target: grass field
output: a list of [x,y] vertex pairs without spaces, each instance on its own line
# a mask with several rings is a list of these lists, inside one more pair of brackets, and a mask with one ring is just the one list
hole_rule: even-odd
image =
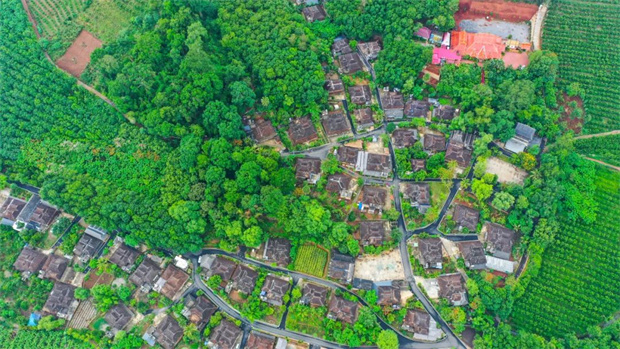
[[77,36],[81,30],[85,29],[104,42],[108,43],[116,39],[120,32],[129,25],[132,18],[139,14],[146,5],[144,1],[135,0],[29,0],[29,6],[39,25],[40,32],[50,43],[47,48],[54,61],[63,54]]
[[559,337],[572,332],[582,334],[586,332],[588,326],[597,325],[604,321],[618,309],[620,270],[620,227],[617,223],[620,212],[620,174],[597,165],[597,187],[596,196],[598,204],[597,217],[595,224],[576,223],[562,218],[562,225],[555,241],[544,253],[541,270],[537,278],[532,280],[523,297],[517,300],[514,307],[513,320],[518,329],[522,329],[548,337],[552,336]]
[[299,247],[294,265],[294,270],[319,277],[324,277],[325,273],[325,267],[327,263],[328,253],[329,252],[310,244]]
[[613,0],[592,1],[578,0],[553,0],[551,4],[543,30],[542,49],[547,49],[557,53],[560,61],[560,77],[567,82],[578,82],[585,90],[585,108],[587,116],[590,120],[584,126],[583,133],[596,133],[620,129],[620,83],[620,30],[620,3]]
[[598,137],[583,139],[579,139],[575,141],[575,148],[578,153],[604,162],[616,166],[620,166],[620,135],[609,135],[611,136]]

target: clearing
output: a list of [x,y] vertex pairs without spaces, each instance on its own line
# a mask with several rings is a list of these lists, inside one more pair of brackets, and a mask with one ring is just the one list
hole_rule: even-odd
[[513,183],[517,184],[522,185],[524,180],[527,176],[527,172],[525,170],[521,169],[514,165],[500,159],[496,157],[492,157],[487,159],[486,166],[486,173],[494,174],[498,176],[498,182],[503,183]]
[[459,0],[459,9],[455,14],[455,20],[458,25],[462,20],[484,18],[487,16],[497,19],[513,22],[520,22],[529,21],[535,15],[538,10],[538,6],[534,4],[517,3],[508,1],[498,0]]
[[90,54],[96,49],[102,47],[102,42],[84,29],[78,36],[73,43],[61,58],[56,63],[59,67],[74,76],[79,77],[90,61]]
[[530,27],[528,23],[515,23],[499,20],[474,19],[472,20],[462,20],[459,25],[460,28],[468,32],[477,33],[488,33],[496,35],[506,39],[512,39],[521,42],[530,42]]
[[401,257],[398,248],[390,251],[382,253],[381,255],[366,255],[361,257],[356,260],[354,277],[364,279],[375,281],[398,280],[404,280],[405,278]]

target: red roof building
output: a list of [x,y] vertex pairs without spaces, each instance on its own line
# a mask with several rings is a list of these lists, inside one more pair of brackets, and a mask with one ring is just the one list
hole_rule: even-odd
[[451,49],[462,56],[471,56],[482,60],[489,59],[501,59],[506,45],[502,42],[502,38],[494,34],[482,33],[470,33],[463,31],[453,31],[451,39]]
[[433,48],[432,64],[438,65],[442,63],[457,64],[461,62],[461,58],[456,51],[443,48]]

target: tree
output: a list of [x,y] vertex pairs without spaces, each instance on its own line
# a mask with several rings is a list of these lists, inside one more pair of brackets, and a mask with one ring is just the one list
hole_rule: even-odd
[[497,209],[506,211],[507,210],[511,208],[515,201],[515,198],[510,193],[501,191],[503,192],[501,192],[497,193],[494,198],[492,203]]
[[212,290],[218,290],[222,282],[222,279],[220,275],[213,275],[208,279],[207,284]]
[[384,330],[379,333],[377,340],[377,344],[378,348],[383,349],[398,349],[399,345],[398,338],[395,332],[391,330]]
[[74,295],[76,299],[80,300],[84,300],[90,297],[90,291],[87,289],[81,288],[77,288]]
[[244,113],[246,109],[252,107],[254,104],[256,99],[256,95],[247,83],[242,81],[234,81],[229,87],[232,98],[232,103],[236,106],[239,113]]
[[103,312],[107,312],[111,307],[119,303],[119,298],[117,294],[110,285],[99,284],[92,288],[92,293],[95,305],[98,311]]
[[407,80],[417,78],[423,67],[431,61],[432,51],[430,48],[423,46],[411,39],[401,38],[393,39],[387,37],[384,41],[384,48],[379,54],[376,62],[374,66],[377,76],[376,80],[378,84],[398,88],[402,88]]

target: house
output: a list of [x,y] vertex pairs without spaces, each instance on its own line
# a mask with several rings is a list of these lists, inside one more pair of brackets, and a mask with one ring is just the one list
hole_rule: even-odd
[[420,262],[425,269],[433,268],[434,269],[442,269],[443,253],[443,246],[440,238],[421,238],[417,240],[418,248],[418,258]]
[[325,19],[327,15],[322,5],[316,5],[312,6],[306,7],[302,9],[302,12],[305,18],[308,22],[321,21]]
[[93,257],[94,257],[99,250],[104,244],[104,242],[88,234],[84,233],[81,237],[73,251],[76,256],[78,256],[81,263],[85,263]]
[[470,133],[466,133],[461,131],[453,131],[450,136],[449,142],[453,143],[462,144],[462,146],[466,149],[471,150],[473,149],[473,145],[475,138],[476,138],[474,134]]
[[47,259],[41,270],[40,275],[42,278],[55,280],[56,281],[61,281],[63,275],[69,264],[69,260],[63,257],[51,254]]
[[133,267],[135,262],[139,256],[140,252],[122,243],[121,243],[116,250],[112,254],[109,259],[110,262],[116,265],[126,272],[130,272]]
[[350,175],[342,173],[338,173],[329,176],[325,188],[329,192],[338,193],[340,198],[347,200],[351,200],[353,194],[357,188],[357,181],[353,179]]
[[212,277],[214,275],[218,275],[221,277],[222,281],[226,282],[230,280],[234,272],[238,265],[233,261],[227,258],[220,256],[216,256],[213,260],[206,274],[208,278]]
[[276,344],[276,337],[266,334],[255,331],[252,331],[249,336],[246,344],[246,348],[259,349],[273,349]]
[[218,310],[218,307],[205,297],[203,296],[195,296],[191,294],[185,298],[185,306],[181,314],[188,319],[188,320],[196,325],[199,330],[202,330],[206,324],[210,321],[211,316]]
[[363,70],[363,64],[358,53],[356,52],[352,52],[350,53],[342,54],[339,58],[340,68],[340,72],[344,74],[352,74]]
[[378,54],[381,50],[381,47],[378,41],[371,41],[369,42],[359,42],[357,46],[357,47],[366,60],[371,61],[369,60],[373,60],[377,58]]
[[423,100],[416,100],[410,99],[405,103],[404,112],[404,116],[411,118],[417,117],[426,118],[430,110],[430,102]]
[[271,263],[277,263],[281,267],[287,267],[291,263],[291,259],[290,255],[291,251],[291,244],[289,240],[282,238],[270,238],[265,244],[265,248],[263,258],[264,259]]
[[187,271],[191,262],[187,259],[182,257],[184,256],[181,255],[177,255],[176,257],[175,255],[173,262],[175,266],[183,270],[183,271]]
[[429,40],[432,32],[431,29],[430,29],[426,27],[422,27],[417,31],[416,32],[414,35],[421,38],[425,40]]
[[516,232],[496,223],[486,222],[483,227],[481,232],[483,241],[486,241],[487,251],[497,257],[505,260],[509,260],[512,253],[512,249],[515,242]]
[[353,325],[356,321],[358,316],[358,306],[357,302],[350,301],[338,296],[333,296],[329,304],[327,318],[334,320],[339,320]]
[[392,171],[391,159],[389,155],[373,153],[363,151],[358,153],[358,157],[356,165],[356,170],[363,171],[363,174],[369,176],[387,178]]
[[505,50],[505,45],[501,37],[490,33],[470,33],[463,31],[453,31],[451,38],[451,48],[458,54],[462,56],[468,56],[482,60],[493,59],[502,59],[502,54]]
[[300,300],[300,303],[309,305],[313,307],[317,307],[326,306],[327,302],[327,296],[329,292],[329,288],[322,286],[310,283],[306,283],[302,289],[302,296]]
[[449,142],[446,152],[445,157],[445,162],[447,163],[451,161],[455,161],[459,167],[464,168],[468,167],[471,162],[473,150],[465,148],[462,143],[453,142]]
[[421,170],[426,170],[426,160],[424,159],[411,159],[410,161],[412,168],[412,172],[423,171]]
[[178,292],[182,289],[185,284],[189,279],[189,275],[182,270],[171,264],[169,264],[163,273],[154,286],[154,291],[159,292],[168,298],[174,300]]
[[381,220],[374,220],[370,221],[360,221],[360,238],[362,245],[366,246],[371,245],[375,246],[379,246],[383,244],[387,238],[387,232],[389,229],[389,222]]
[[28,276],[32,274],[40,271],[44,265],[47,259],[46,255],[29,246],[25,246],[14,263],[13,265],[15,269],[23,273]]
[[364,186],[362,190],[362,198],[360,203],[358,207],[362,211],[371,211],[380,214],[386,206],[388,193],[387,189],[378,187]]
[[254,122],[251,129],[254,140],[258,143],[266,142],[277,137],[277,133],[271,122],[262,118],[257,118]]
[[401,328],[409,332],[412,332],[417,334],[428,335],[430,331],[431,327],[431,318],[430,314],[423,310],[419,309],[408,309],[406,314],[403,320],[403,323]]
[[297,158],[295,168],[296,166],[296,177],[298,181],[306,181],[311,184],[316,184],[321,177],[321,160],[318,158],[305,157],[303,158]]
[[453,219],[456,224],[459,231],[466,227],[470,232],[476,232],[479,219],[479,211],[464,205],[457,204],[454,210]]
[[344,85],[342,80],[340,79],[330,79],[325,82],[325,88],[330,96],[333,95],[337,95],[343,93],[344,93]]
[[441,45],[443,42],[444,37],[444,33],[437,30],[433,30],[432,29],[431,34],[429,37],[429,42],[432,44],[437,45]]
[[351,101],[353,104],[362,105],[370,105],[372,102],[372,93],[368,85],[355,85],[348,88]]
[[272,275],[268,275],[265,279],[260,295],[261,300],[275,306],[279,306],[283,305],[284,301],[284,297],[287,293],[290,287],[289,281],[276,277]]
[[133,313],[128,307],[121,303],[119,303],[111,308],[106,314],[104,318],[107,324],[112,328],[118,331],[123,330],[131,320],[133,317]]
[[46,230],[60,212],[55,208],[42,201],[41,197],[37,194],[33,194],[26,204],[19,213],[13,225],[13,229],[20,231],[24,229],[28,229],[40,231]]
[[351,282],[352,287],[356,289],[369,291],[373,289],[375,285],[373,281],[366,279],[357,278],[353,278],[352,283]]
[[341,164],[346,167],[353,168],[356,166],[358,159],[358,154],[361,150],[351,147],[343,146],[336,149],[336,156],[338,160]]
[[128,280],[138,287],[140,287],[142,292],[147,292],[151,290],[155,284],[160,275],[162,271],[160,267],[154,261],[147,257],[142,262],[130,276]]
[[432,154],[444,151],[446,150],[446,139],[444,135],[428,134],[423,135],[423,149],[428,152]]
[[487,264],[484,248],[481,242],[477,240],[473,241],[468,241],[460,242],[458,245],[461,254],[464,260],[466,266],[470,269],[482,269],[486,268],[486,262]]
[[174,317],[168,314],[157,326],[153,335],[158,343],[165,349],[174,349],[176,345],[180,342],[183,336],[184,332],[182,328]]
[[69,321],[72,317],[79,304],[79,300],[75,299],[74,294],[76,287],[64,283],[58,282],[55,283],[51,292],[49,295],[47,300],[43,307],[43,312],[48,315],[52,315],[65,320]]
[[343,109],[338,109],[324,113],[321,119],[321,122],[326,133],[328,137],[335,137],[343,135],[351,132],[351,128]]
[[455,118],[458,112],[458,109],[450,105],[440,105],[439,107],[434,109],[432,115],[435,118],[445,121],[450,121]]
[[12,226],[15,222],[20,213],[26,205],[26,202],[22,200],[12,197],[8,197],[0,208],[0,217],[3,225],[8,225]]
[[377,304],[381,306],[388,306],[397,309],[401,307],[401,298],[400,287],[397,286],[390,283],[385,285],[378,285],[376,290],[378,299],[377,300]]
[[350,256],[341,254],[335,251],[332,251],[329,266],[328,273],[328,277],[336,280],[341,283],[346,284],[351,283],[354,274],[355,264],[355,258]]
[[253,269],[246,266],[241,263],[236,269],[232,277],[231,284],[231,288],[235,289],[248,295],[252,294],[258,278],[258,272]]
[[540,144],[541,140],[535,137],[536,130],[529,126],[521,123],[517,123],[515,130],[515,136],[508,140],[505,145],[505,149],[513,153],[519,153],[524,151],[528,147],[532,146],[536,144]]
[[418,78],[422,80],[427,84],[436,88],[437,88],[440,78],[441,70],[441,66],[431,64],[427,64],[418,75]]
[[389,120],[398,119],[402,119],[404,114],[404,103],[402,94],[398,92],[394,91],[390,91],[386,88],[380,93],[381,99],[381,104],[385,113],[386,118]]
[[207,347],[214,349],[237,349],[239,346],[243,332],[240,328],[236,326],[230,320],[223,319],[218,326],[213,329],[207,343]]
[[429,183],[417,182],[415,183],[404,183],[403,194],[404,199],[408,200],[412,207],[416,207],[420,213],[424,214],[431,204],[430,199],[430,188]]
[[433,50],[432,60],[431,63],[437,65],[448,63],[449,64],[459,64],[462,58],[456,51],[445,48],[439,48],[435,47]]
[[354,115],[356,122],[358,131],[361,130],[374,126],[374,122],[373,113],[371,108],[362,108],[360,109],[355,109],[354,111]]
[[303,118],[296,119],[292,121],[289,127],[288,134],[291,141],[294,145],[298,145],[314,141],[318,139],[318,135],[315,127],[309,117],[301,117]]
[[454,273],[452,274],[448,274],[440,275],[437,279],[439,289],[438,293],[440,297],[447,299],[453,306],[459,306],[464,305],[468,303],[465,286],[462,277],[460,273]]
[[349,43],[348,39],[344,38],[336,38],[332,46],[332,52],[335,57],[345,54],[348,54],[353,52],[353,51],[350,46]]
[[417,130],[413,129],[397,128],[399,129],[394,130],[392,134],[392,144],[395,148],[399,149],[413,146],[417,140],[418,137]]

